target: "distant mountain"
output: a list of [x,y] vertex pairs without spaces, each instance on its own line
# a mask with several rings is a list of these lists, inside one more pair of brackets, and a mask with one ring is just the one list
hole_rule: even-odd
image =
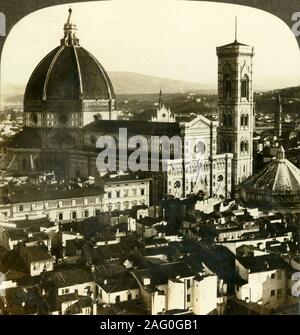
[[260,93],[260,95],[266,98],[268,97],[271,98],[276,95],[277,95],[277,92],[279,92],[281,96],[281,98],[286,99],[300,99],[300,86],[293,86],[295,87],[290,87],[278,89],[269,90],[265,92]]
[[[205,94],[212,94],[216,93],[216,89],[211,85],[207,85],[196,83],[151,76],[130,72],[113,71],[108,73],[112,81],[116,94],[157,94],[161,88],[165,94],[183,93],[192,91],[193,92]],[[19,85],[5,84],[2,84],[2,95],[3,103],[18,103],[22,102],[25,89],[25,85]]]
[[164,78],[157,77],[130,72],[109,72],[109,75],[112,81],[116,94],[157,94],[161,88],[163,93],[170,94],[179,93],[183,93],[191,91],[199,93],[207,94],[211,94],[216,93],[216,88],[212,85],[206,85],[198,83],[189,82]]
[[262,113],[273,113],[278,110],[279,106],[278,97],[278,92],[280,93],[282,104],[282,109],[284,114],[288,114],[296,116],[300,116],[300,86],[294,86],[296,87],[291,87],[280,89],[276,89],[265,92],[260,92],[255,95],[256,111]]

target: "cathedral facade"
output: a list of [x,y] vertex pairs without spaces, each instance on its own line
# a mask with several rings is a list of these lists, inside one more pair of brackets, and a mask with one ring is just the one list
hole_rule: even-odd
[[212,121],[201,115],[189,122],[181,123],[176,121],[176,117],[169,109],[165,108],[160,100],[156,119],[151,122],[117,120],[118,114],[113,86],[106,71],[94,56],[80,46],[76,33],[76,26],[71,22],[71,9],[64,30],[64,36],[59,46],[48,54],[37,66],[29,80],[24,97],[24,129],[12,139],[1,167],[11,172],[28,173],[43,171],[54,171],[58,179],[66,180],[77,177],[100,176],[95,162],[100,149],[95,148],[99,136],[110,135],[117,139],[120,128],[126,128],[128,136],[143,135],[150,144],[152,136],[179,136],[182,144],[182,158],[176,159],[171,157],[163,162],[159,155],[160,164],[168,165],[165,171],[147,171],[152,178],[157,178],[160,189],[153,190],[165,195],[170,195],[181,198],[189,195],[202,193],[208,197],[219,196],[230,199],[233,187],[252,174],[253,95],[252,90],[252,68],[253,48],[237,42],[217,48],[219,61],[218,80],[218,101],[220,118],[219,122]]

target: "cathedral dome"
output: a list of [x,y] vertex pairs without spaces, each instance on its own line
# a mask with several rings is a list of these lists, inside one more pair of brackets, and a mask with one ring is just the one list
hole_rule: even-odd
[[57,110],[60,106],[57,107],[57,102],[73,102],[76,106],[76,102],[84,100],[114,100],[115,96],[112,84],[108,75],[103,67],[94,56],[85,49],[79,45],[79,41],[76,36],[76,26],[71,21],[71,15],[72,11],[70,8],[68,20],[64,27],[64,37],[61,41],[61,45],[53,50],[37,65],[30,78],[25,91],[24,102],[25,111],[33,108],[40,103],[48,104],[55,103]]
[[285,207],[293,206],[296,204],[300,204],[300,170],[293,164],[285,158],[285,152],[282,146],[278,149],[277,158],[263,169],[246,180],[241,185],[241,196],[242,200],[257,204],[262,204],[263,206],[276,207],[276,206]]

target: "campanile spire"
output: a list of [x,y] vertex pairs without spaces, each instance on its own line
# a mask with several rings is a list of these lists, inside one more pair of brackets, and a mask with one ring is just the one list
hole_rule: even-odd
[[235,16],[235,42],[237,42],[237,38],[238,28],[237,16]]

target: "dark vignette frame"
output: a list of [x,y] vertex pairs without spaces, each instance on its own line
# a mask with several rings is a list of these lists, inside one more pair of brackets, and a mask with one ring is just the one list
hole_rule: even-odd
[[[96,1],[111,1],[109,0],[0,0],[0,13],[4,14],[6,18],[6,36],[0,36],[0,55],[1,53],[6,39],[9,33],[15,24],[23,18],[33,12],[50,6],[74,3]],[[295,26],[296,20],[300,21],[300,4],[299,0],[192,0],[195,1],[207,1],[247,6],[263,10],[277,16],[289,26],[292,32],[295,30]],[[299,36],[295,36],[300,48],[300,25],[299,23],[297,30]],[[297,19],[293,17],[298,12]],[[272,36],[272,32],[270,29],[270,36]],[[264,29],[268,29],[268,27],[264,27]]]
[[[7,37],[14,26],[24,17],[38,10],[57,5],[61,5],[71,3],[75,3],[97,1],[112,1],[110,0],[0,0],[1,27],[0,28],[0,67],[1,65],[2,52]],[[288,25],[294,35],[300,49],[300,0],[192,0],[195,1],[208,1],[218,3],[226,3],[236,5],[241,5],[256,8],[267,12],[276,16]],[[272,32],[270,28],[270,37],[276,39],[276,37],[272,36]],[[180,0],[184,2],[188,0]],[[264,29],[268,29],[268,27],[264,27]],[[1,77],[0,79],[0,87],[1,85]]]

